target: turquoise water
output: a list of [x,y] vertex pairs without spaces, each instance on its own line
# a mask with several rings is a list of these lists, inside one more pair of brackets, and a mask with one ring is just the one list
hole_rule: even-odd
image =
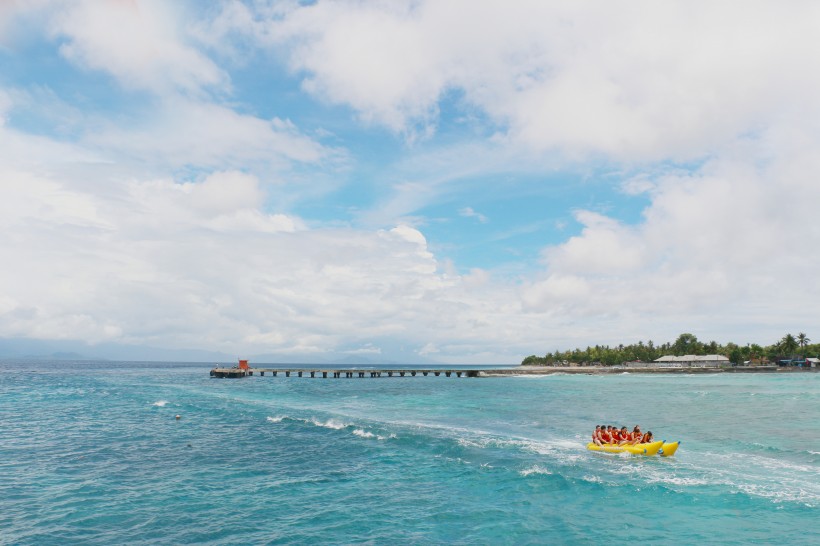
[[[405,544],[542,544],[667,539],[682,543],[820,543],[816,529],[820,508],[820,374],[657,376],[639,375],[476,378],[434,377],[328,379],[255,377],[236,380],[208,378],[208,365],[74,362],[0,362],[0,544],[299,544],[338,543]],[[660,438],[684,441],[675,458],[650,458],[592,453],[583,447],[597,423],[640,425]]]

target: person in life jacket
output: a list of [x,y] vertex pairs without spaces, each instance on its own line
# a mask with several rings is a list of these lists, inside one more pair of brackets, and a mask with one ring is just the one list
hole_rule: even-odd
[[596,425],[594,432],[592,434],[592,439],[593,443],[599,446],[607,444],[618,445],[635,445],[641,443],[651,443],[653,437],[650,432],[644,434],[641,430],[639,425],[635,425],[631,432],[625,427],[620,428],[610,425]]
[[620,437],[619,445],[631,444],[633,439],[632,435],[628,431],[627,427],[623,426],[619,432],[619,439]]
[[593,443],[599,446],[601,446],[603,442],[602,442],[600,438],[601,432],[601,425],[596,425],[595,431],[592,434],[592,439]]

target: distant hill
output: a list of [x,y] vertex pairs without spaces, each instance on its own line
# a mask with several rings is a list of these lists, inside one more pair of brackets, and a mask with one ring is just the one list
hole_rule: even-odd
[[159,361],[182,362],[234,363],[239,357],[246,358],[255,364],[266,363],[370,365],[387,364],[437,364],[437,362],[420,356],[414,353],[398,350],[393,355],[354,355],[342,353],[330,353],[319,355],[307,355],[275,353],[231,355],[223,352],[193,349],[171,349],[110,343],[92,345],[80,341],[66,340],[37,340],[21,338],[0,338],[0,359],[65,360]]
[[1,338],[0,343],[0,358],[11,359],[91,360],[144,361],[215,362],[233,360],[233,356],[213,351],[193,350],[181,350],[108,343],[92,345],[83,342],[70,340],[37,340],[18,338]]

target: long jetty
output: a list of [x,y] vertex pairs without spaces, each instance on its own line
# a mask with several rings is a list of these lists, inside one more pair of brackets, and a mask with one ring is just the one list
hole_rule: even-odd
[[271,376],[323,378],[339,378],[343,377],[350,378],[357,377],[362,378],[421,376],[468,377],[478,377],[482,370],[470,369],[323,369],[291,368],[215,368],[210,371],[211,377],[224,378],[238,378],[258,375],[263,377],[267,374]]
[[210,377],[221,378],[238,378],[255,376],[326,378],[364,378],[433,376],[438,377],[490,377],[526,375],[579,374],[593,375],[614,374],[705,374],[728,373],[785,373],[802,371],[820,372],[820,368],[787,368],[775,366],[698,367],[657,367],[647,368],[574,366],[567,367],[523,366],[514,366],[494,369],[480,368],[417,368],[395,369],[347,368],[328,369],[324,368],[297,368],[289,367],[269,368],[241,366],[239,367],[215,367],[210,372]]

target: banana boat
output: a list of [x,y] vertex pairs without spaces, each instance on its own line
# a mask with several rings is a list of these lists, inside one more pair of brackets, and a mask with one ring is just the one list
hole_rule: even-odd
[[621,453],[625,452],[637,455],[652,456],[659,454],[663,456],[669,456],[673,455],[679,446],[679,442],[669,443],[665,443],[662,439],[658,441],[633,445],[627,445],[605,444],[601,446],[591,443],[587,444],[587,449],[594,451],[599,451],[611,453]]
[[680,444],[680,441],[669,443],[664,443],[661,449],[658,454],[665,457],[673,456],[677,450]]

